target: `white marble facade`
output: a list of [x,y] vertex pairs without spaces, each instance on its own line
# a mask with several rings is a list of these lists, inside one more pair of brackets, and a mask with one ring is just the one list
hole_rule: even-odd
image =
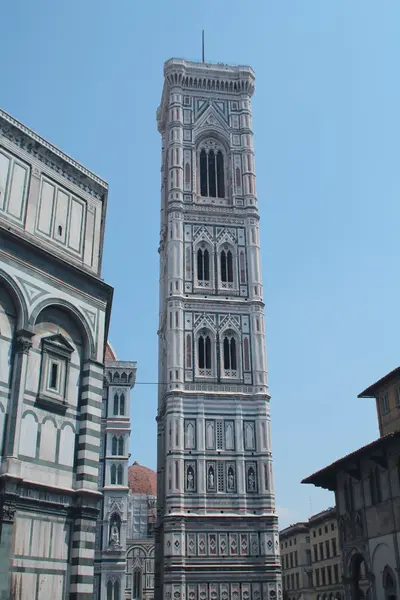
[[162,137],[160,275],[158,445],[158,515],[156,531],[156,572],[155,597],[159,600],[273,599],[282,597],[277,525],[272,468],[269,398],[267,380],[264,310],[260,258],[259,218],[256,187],[252,124],[251,99],[254,89],[254,74],[251,68],[197,63],[172,58],[165,63],[162,101],[157,113],[158,127]]
[[94,541],[99,498],[98,481],[104,350],[113,290],[101,280],[101,260],[108,184],[4,112],[0,112],[0,484],[0,597],[21,600],[88,599],[93,593]]

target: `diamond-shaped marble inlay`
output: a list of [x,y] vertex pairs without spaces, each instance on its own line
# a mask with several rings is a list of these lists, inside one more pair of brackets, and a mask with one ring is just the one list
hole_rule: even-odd
[[178,549],[179,549],[180,545],[179,541],[177,539],[174,544],[175,548]]

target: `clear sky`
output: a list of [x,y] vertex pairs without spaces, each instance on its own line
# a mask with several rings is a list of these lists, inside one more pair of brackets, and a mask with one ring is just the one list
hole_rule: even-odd
[[[0,70],[0,106],[106,179],[110,184],[103,276],[115,289],[110,338],[120,359],[138,361],[138,383],[157,381],[159,192],[160,188],[160,141],[155,118],[163,83],[163,62],[172,56],[201,60],[201,28],[206,29],[206,60],[251,65],[256,71],[256,92],[253,103],[256,158],[266,312],[276,492],[282,527],[334,504],[333,494],[299,484],[302,478],[378,436],[373,400],[355,398],[364,388],[400,363],[399,275],[400,215],[399,123],[400,87],[398,74],[400,3],[396,0],[248,0],[204,0],[200,2],[177,0],[5,0],[1,3]],[[137,385],[132,394],[132,460],[156,468],[156,385]]]

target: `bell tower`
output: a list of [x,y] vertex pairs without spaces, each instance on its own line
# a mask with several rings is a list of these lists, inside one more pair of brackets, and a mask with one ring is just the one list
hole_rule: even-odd
[[259,220],[255,175],[251,104],[254,87],[254,71],[248,67],[188,62],[179,58],[165,62],[162,101],[157,113],[158,127],[162,137],[159,350],[158,455],[158,512],[156,534],[156,600],[273,600],[281,598],[279,547],[272,469],[269,398],[267,382],[264,311],[260,259]]

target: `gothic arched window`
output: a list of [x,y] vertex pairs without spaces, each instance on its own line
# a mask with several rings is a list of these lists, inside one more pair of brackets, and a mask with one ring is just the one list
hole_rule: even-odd
[[234,337],[230,335],[224,337],[223,346],[224,370],[236,371],[237,369],[236,341]]
[[210,281],[210,261],[209,252],[206,247],[205,249],[199,248],[197,252],[197,275],[198,281]]
[[117,455],[117,449],[118,441],[116,436],[113,436],[112,441],[112,454],[113,456]]
[[111,467],[110,472],[110,479],[111,485],[115,485],[117,482],[117,469],[115,464],[114,463]]
[[121,435],[118,440],[118,455],[123,456],[124,454],[124,439]]
[[190,334],[187,334],[186,339],[186,368],[191,370],[192,366],[192,347],[191,338]]
[[224,168],[224,158],[221,150],[215,150],[213,149],[207,150],[203,148],[200,153],[200,192],[202,197],[225,198]]
[[208,334],[201,334],[198,339],[198,369],[211,369],[211,363],[212,365],[211,356],[211,340]]
[[119,401],[119,399],[118,394],[114,394],[114,406],[113,404],[114,411],[113,409],[114,415],[118,415]]
[[120,463],[117,468],[117,484],[119,485],[123,485],[123,467]]
[[233,283],[233,256],[231,250],[222,250],[220,258],[221,264],[221,281],[224,282]]
[[125,395],[122,393],[120,397],[120,409],[119,413],[120,415],[124,415],[125,413]]
[[107,584],[107,600],[113,600],[113,583],[110,579]]
[[135,569],[133,576],[133,585],[132,596],[133,600],[140,600],[141,598],[141,572],[139,569]]

